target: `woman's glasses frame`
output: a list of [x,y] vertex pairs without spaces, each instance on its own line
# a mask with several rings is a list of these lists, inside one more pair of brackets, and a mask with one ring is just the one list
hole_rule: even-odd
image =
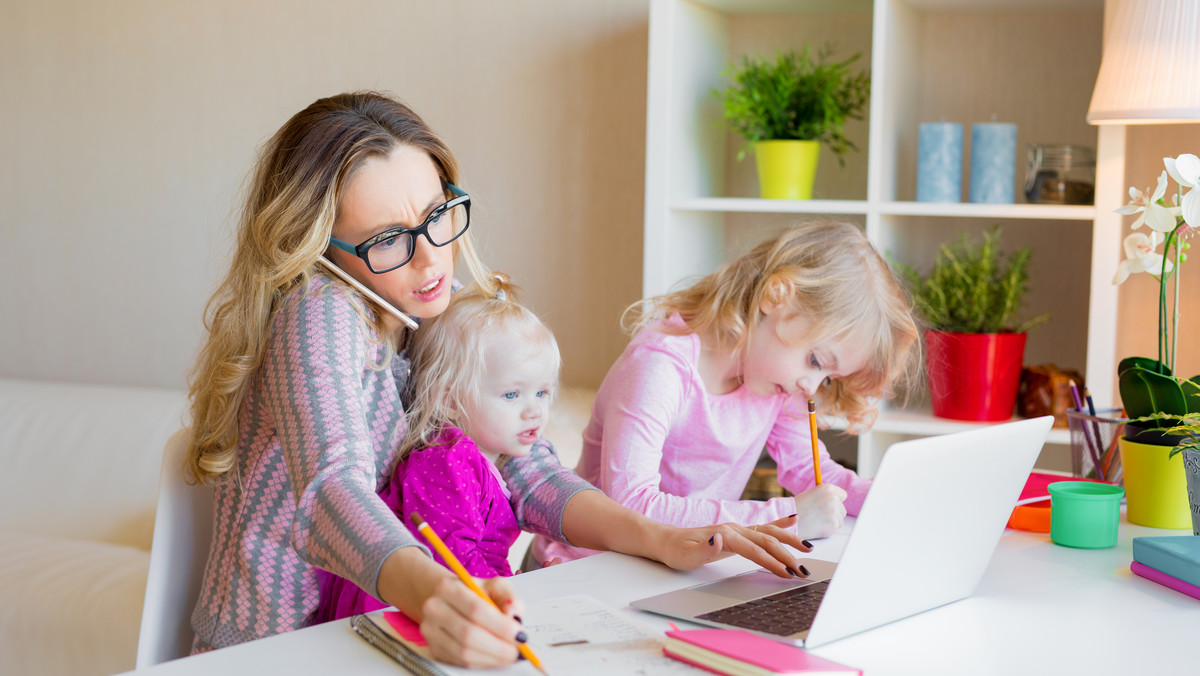
[[[456,196],[432,210],[422,224],[414,228],[392,228],[373,236],[360,244],[354,245],[331,236],[328,241],[330,245],[352,254],[363,260],[372,273],[381,274],[403,267],[411,260],[416,250],[416,239],[423,234],[429,243],[436,247],[445,246],[461,236],[468,230],[470,221],[470,196],[455,185],[446,182],[447,188]],[[370,263],[369,250],[375,245],[401,235],[408,235],[413,239],[413,245],[406,258],[398,264],[382,269],[377,269]],[[465,221],[461,230],[444,242],[435,242],[428,229],[444,214],[461,205],[465,209]]]

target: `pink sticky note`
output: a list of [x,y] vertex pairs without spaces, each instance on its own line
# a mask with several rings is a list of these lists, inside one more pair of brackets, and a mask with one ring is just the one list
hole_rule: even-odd
[[417,646],[426,646],[427,642],[421,633],[418,624],[406,615],[398,611],[385,611],[383,615],[393,629],[394,629],[405,639]]

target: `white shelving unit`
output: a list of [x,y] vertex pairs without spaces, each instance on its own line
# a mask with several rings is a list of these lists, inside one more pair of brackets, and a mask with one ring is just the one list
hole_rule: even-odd
[[[810,216],[854,221],[890,259],[927,268],[939,243],[1001,223],[1005,248],[1033,248],[1029,314],[1050,311],[1051,321],[1030,333],[1026,364],[1051,363],[1083,371],[1098,404],[1114,401],[1116,291],[1109,281],[1120,255],[1121,219],[1112,213],[1123,193],[1124,129],[1098,131],[1084,120],[1099,62],[1103,22],[1103,0],[651,0],[643,295],[659,295],[732,259],[780,229]],[[727,131],[715,91],[727,86],[724,72],[745,54],[768,54],[805,45],[831,44],[838,58],[861,52],[860,66],[872,70],[869,119],[848,124],[847,134],[861,150],[846,157],[845,166],[823,149],[812,201],[759,200],[753,160],[736,161],[741,140]],[[994,119],[1018,124],[1016,205],[966,204],[953,204],[915,203],[916,137],[919,122],[943,119],[965,124],[964,175],[969,167],[970,124]],[[1098,149],[1097,206],[1023,204],[1024,154],[1027,143],[1071,143]],[[858,439],[859,472],[871,476],[884,449],[898,438],[948,433],[973,425],[935,418],[918,407],[907,410],[885,410],[875,428]],[[1066,430],[1054,430],[1050,440],[1065,457],[1069,440]]]

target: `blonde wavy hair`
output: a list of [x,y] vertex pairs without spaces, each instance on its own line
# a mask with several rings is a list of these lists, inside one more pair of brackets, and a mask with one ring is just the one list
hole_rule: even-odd
[[804,338],[807,343],[852,341],[868,347],[870,358],[860,371],[822,384],[817,393],[823,416],[845,416],[854,434],[872,426],[879,412],[872,400],[894,396],[896,386],[915,377],[920,362],[918,331],[909,298],[885,261],[856,225],[839,221],[813,221],[788,230],[684,289],[636,303],[626,310],[622,325],[632,333],[678,312],[687,327],[661,329],[675,334],[696,333],[716,342],[706,348],[742,353],[763,316],[760,309],[764,303],[782,306],[788,314],[806,317],[811,328]]
[[555,361],[555,384],[562,361],[554,334],[532,311],[520,304],[516,296],[517,288],[502,274],[498,273],[483,284],[473,284],[456,293],[445,311],[423,322],[420,330],[414,333],[407,350],[412,369],[405,396],[409,426],[396,460],[402,459],[415,449],[431,445],[433,439],[445,425],[464,422],[458,419],[463,409],[480,404],[481,378],[486,371],[484,352],[489,340],[499,335],[517,335],[540,355],[548,355]]
[[[240,408],[263,360],[273,316],[283,299],[297,287],[306,287],[319,258],[327,248],[344,188],[370,158],[385,158],[398,146],[416,147],[428,153],[443,183],[462,184],[457,160],[445,142],[409,107],[383,93],[355,92],[319,99],[289,119],[260,150],[237,229],[237,246],[228,273],[206,305],[204,322],[209,335],[189,376],[193,441],[186,455],[185,472],[191,482],[218,484],[235,465],[239,446],[238,423]],[[486,269],[478,259],[469,232],[454,242],[455,253],[477,280],[486,276]],[[402,348],[405,334],[388,335],[380,309],[364,297],[363,303],[374,310],[372,329],[394,349]]]

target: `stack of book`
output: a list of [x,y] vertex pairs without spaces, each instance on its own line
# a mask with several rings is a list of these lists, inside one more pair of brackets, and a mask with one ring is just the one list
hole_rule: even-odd
[[1133,538],[1133,560],[1131,570],[1140,576],[1196,598],[1200,598],[1200,536],[1190,535],[1188,536],[1149,536]]

